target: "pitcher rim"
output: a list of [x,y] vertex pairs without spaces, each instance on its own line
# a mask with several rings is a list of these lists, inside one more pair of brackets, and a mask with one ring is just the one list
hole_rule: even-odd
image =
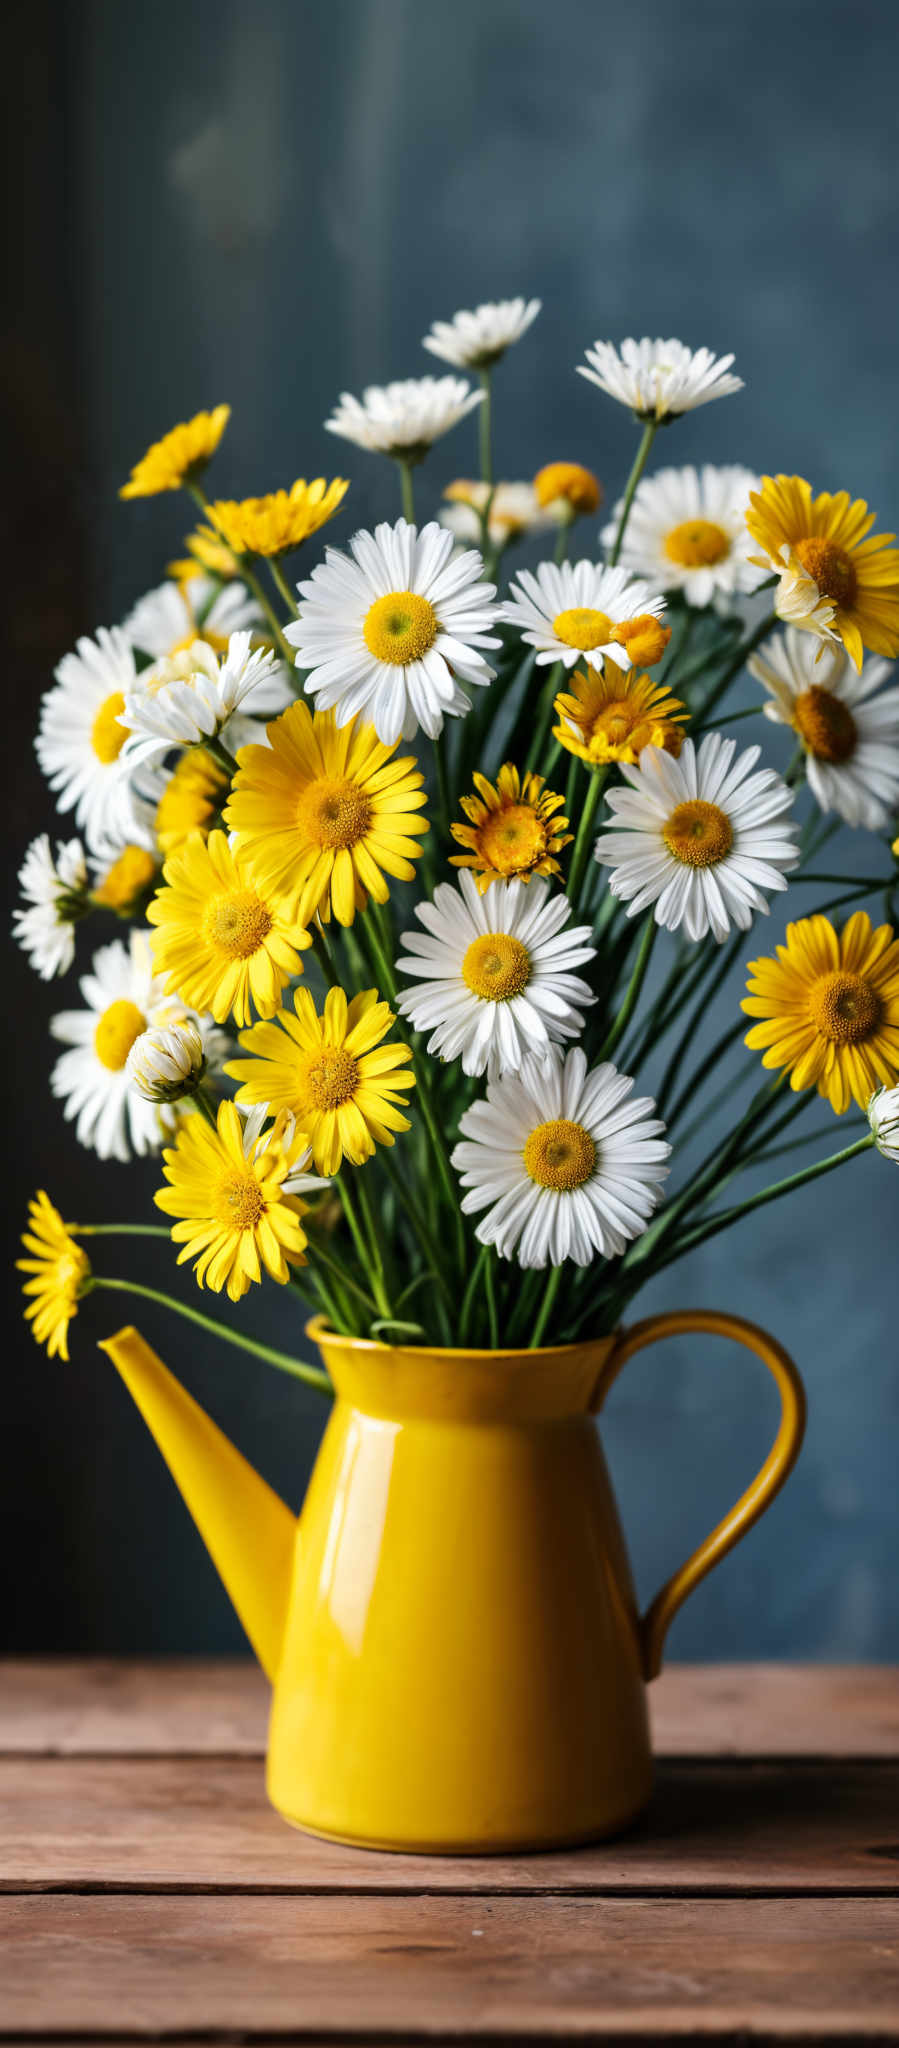
[[420,1345],[406,1342],[391,1344],[379,1339],[343,1335],[332,1328],[324,1314],[318,1313],[307,1322],[304,1333],[311,1341],[320,1344],[325,1339],[360,1352],[383,1354],[393,1352],[413,1353],[425,1357],[455,1358],[473,1363],[489,1361],[520,1359],[536,1360],[560,1357],[613,1345],[621,1335],[620,1325],[604,1335],[559,1345],[535,1347],[531,1349],[519,1346],[480,1349],[466,1346]]

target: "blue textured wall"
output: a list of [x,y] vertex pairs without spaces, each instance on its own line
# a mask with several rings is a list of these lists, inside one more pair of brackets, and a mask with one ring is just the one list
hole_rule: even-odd
[[[235,409],[215,483],[239,494],[348,462],[354,489],[342,532],[391,506],[392,474],[330,440],[320,425],[339,389],[434,368],[417,346],[432,317],[518,290],[543,296],[544,314],[499,377],[497,456],[505,474],[526,475],[555,455],[583,458],[617,487],[634,442],[630,418],[572,373],[594,337],[661,332],[736,353],[747,391],[683,421],[662,444],[659,460],[732,460],[790,470],[866,495],[888,526],[899,520],[896,456],[895,9],[866,0],[729,5],[643,0],[612,6],[589,0],[338,0],[329,8],[263,0],[156,0],[151,8],[84,4],[72,35],[67,175],[85,465],[79,489],[92,553],[96,621],[113,621],[174,551],[181,529],[174,499],[119,508],[114,490],[148,439],[174,419],[226,397]],[[795,1203],[771,1208],[662,1278],[640,1304],[728,1306],[771,1326],[794,1353],[809,1383],[811,1428],[799,1470],[763,1525],[695,1597],[676,1625],[671,1646],[681,1656],[895,1657],[898,1653],[896,1431],[899,1414],[893,1275],[899,1176],[869,1157]],[[239,1636],[168,1482],[118,1388],[77,1338],[68,1370],[27,1352],[6,1497],[48,1596],[38,1612],[13,1590],[12,1639],[23,1646],[226,1647]],[[711,1342],[679,1344],[634,1363],[610,1402],[607,1437],[641,1585],[645,1593],[731,1501],[764,1452],[776,1406],[755,1360]],[[206,1357],[147,1317],[146,1330],[286,1492],[298,1496],[319,1426],[316,1402],[224,1355]],[[91,1167],[58,1120],[26,1129],[32,1164],[69,1207],[100,1213],[122,1171]],[[465,426],[433,463],[433,486],[474,462]],[[43,1022],[57,998],[27,986],[39,1024],[30,1073],[45,1074]],[[272,1291],[254,1306],[254,1326],[276,1332],[284,1302]],[[133,1214],[156,1176],[140,1170],[130,1185]],[[843,843],[856,867],[871,856],[857,835]],[[718,1015],[739,999],[737,975]]]

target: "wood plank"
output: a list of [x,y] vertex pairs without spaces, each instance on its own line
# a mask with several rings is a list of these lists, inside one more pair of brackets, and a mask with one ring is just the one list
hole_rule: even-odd
[[[251,1662],[240,1660],[11,1659],[0,1662],[0,1752],[30,1754],[263,1754],[265,1745],[269,1692],[263,1676]],[[649,1692],[656,1752],[671,1756],[899,1757],[899,1666],[675,1665],[667,1668]]]
[[253,1759],[97,1759],[0,1761],[0,1889],[184,1889],[388,1892],[560,1893],[842,1893],[899,1894],[899,1765],[668,1764],[662,1767],[652,1809],[633,1831],[615,1841],[571,1852],[480,1858],[406,1856],[360,1851],[314,1840],[285,1825],[266,1802],[261,1761]]
[[5,2032],[160,2037],[220,2031],[263,2039],[340,2036],[418,2039],[442,2033],[477,2039],[708,2037],[741,2030],[781,2040],[803,2036],[845,2041],[886,2034],[899,2019],[899,1901],[842,1901],[641,1901],[345,1897],[336,1913],[332,1902],[313,1898],[23,1898],[0,1901],[0,1976]]

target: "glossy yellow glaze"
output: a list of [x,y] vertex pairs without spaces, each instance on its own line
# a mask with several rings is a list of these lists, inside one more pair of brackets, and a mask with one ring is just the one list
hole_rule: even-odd
[[[544,1847],[615,1832],[645,1804],[651,1777],[644,1680],[657,1670],[666,1626],[689,1590],[757,1517],[787,1475],[801,1444],[804,1404],[796,1369],[772,1339],[736,1318],[696,1313],[654,1318],[615,1338],[536,1352],[403,1349],[335,1336],[318,1320],[311,1326],[337,1394],[294,1540],[294,1520],[135,1335],[125,1331],[107,1344],[185,1494],[262,1661],[275,1678],[268,1761],[269,1796],[287,1820],[315,1832],[362,1845],[446,1853]],[[779,1381],[784,1415],[774,1448],[750,1490],[640,1618],[594,1414],[627,1357],[653,1339],[685,1329],[733,1336],[756,1351]]]

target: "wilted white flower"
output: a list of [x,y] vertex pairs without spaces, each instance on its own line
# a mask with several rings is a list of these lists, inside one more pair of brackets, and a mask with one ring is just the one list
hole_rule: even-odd
[[520,298],[483,303],[472,311],[459,311],[448,321],[434,321],[422,345],[436,355],[462,369],[485,369],[501,358],[509,347],[519,340],[535,319],[541,308],[541,300]]
[[154,766],[176,747],[187,747],[221,735],[231,750],[261,736],[258,720],[284,708],[291,697],[284,669],[269,649],[252,649],[250,632],[233,633],[222,661],[203,640],[142,672],[126,695],[120,721],[129,734],[123,759],[130,771]]
[[13,917],[14,936],[43,980],[49,980],[66,972],[74,956],[74,925],[86,910],[87,869],[82,843],[76,838],[66,843],[58,843],[54,859],[49,836],[45,833],[31,841],[19,873],[19,885],[27,907],[15,911]]

